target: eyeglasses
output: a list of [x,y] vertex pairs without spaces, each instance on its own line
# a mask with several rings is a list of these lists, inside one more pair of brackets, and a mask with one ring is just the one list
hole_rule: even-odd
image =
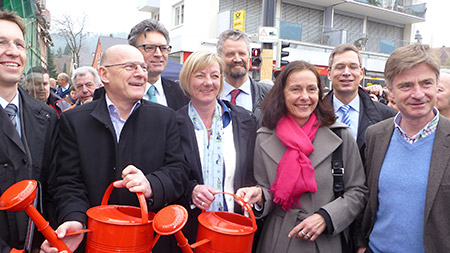
[[344,71],[346,67],[348,67],[350,71],[357,71],[357,70],[359,71],[361,67],[360,65],[356,63],[352,63],[348,65],[342,64],[343,63],[339,63],[335,65],[332,69],[334,69],[338,71]]
[[150,53],[154,53],[156,52],[156,48],[160,48],[158,49],[162,52],[161,53],[167,54],[171,52],[172,47],[169,45],[162,45],[148,44],[145,44],[137,46],[137,48],[142,47],[145,52]]
[[142,72],[147,72],[148,68],[147,64],[143,63],[128,62],[122,63],[108,65],[102,66],[106,68],[118,66],[123,66],[126,71],[133,72],[138,70],[138,66],[139,67],[144,71]]
[[25,42],[21,41],[9,41],[6,39],[2,38],[1,40],[0,38],[0,48],[4,50],[8,48],[9,48],[11,43],[14,44],[19,51],[26,51],[26,47]]
[[216,73],[215,73],[208,75],[201,73],[196,73],[195,75],[194,73],[194,78],[201,80],[204,80],[209,78],[210,79],[214,81],[219,80],[221,76],[220,74]]

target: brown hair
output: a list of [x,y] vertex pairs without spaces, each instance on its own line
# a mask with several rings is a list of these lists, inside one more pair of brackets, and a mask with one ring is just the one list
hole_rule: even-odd
[[219,97],[223,89],[224,83],[223,72],[224,74],[225,64],[223,60],[219,55],[212,53],[208,51],[198,51],[193,53],[188,57],[181,70],[180,75],[180,86],[186,96],[190,97],[191,93],[190,92],[190,86],[189,82],[192,74],[202,70],[215,63],[219,63],[220,73],[220,85],[219,92],[217,96]]
[[436,75],[436,80],[440,79],[439,78],[440,68],[440,60],[428,45],[416,43],[404,46],[397,49],[391,54],[386,62],[385,69],[385,77],[386,85],[390,88],[392,88],[392,82],[395,77],[402,72],[406,70],[410,69],[419,64],[424,63],[428,65],[433,71]]
[[281,72],[277,77],[274,85],[264,100],[261,107],[262,111],[262,125],[270,129],[274,129],[279,120],[282,116],[287,115],[287,108],[285,103],[284,90],[288,78],[292,73],[307,70],[312,72],[316,77],[319,90],[318,97],[319,97],[317,106],[313,111],[318,118],[320,126],[329,126],[335,123],[336,119],[333,108],[328,102],[322,99],[324,92],[319,74],[314,66],[304,61],[294,61],[285,66]]
[[25,27],[23,19],[14,12],[12,12],[5,10],[0,10],[0,20],[3,20],[12,22],[18,25],[23,35],[25,35]]
[[352,51],[356,53],[358,57],[360,67],[362,64],[362,59],[361,55],[359,51],[354,45],[350,44],[341,44],[337,46],[336,46],[332,52],[329,57],[329,66],[328,66],[330,69],[331,70],[335,55],[343,53],[348,51]]

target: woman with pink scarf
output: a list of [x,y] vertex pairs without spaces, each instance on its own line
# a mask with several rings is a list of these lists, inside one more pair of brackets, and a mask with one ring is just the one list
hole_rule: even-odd
[[[257,217],[267,217],[256,252],[342,252],[341,236],[344,232],[342,240],[348,240],[348,228],[364,207],[367,191],[364,171],[357,146],[351,132],[345,124],[336,122],[332,106],[320,99],[323,95],[323,88],[317,71],[313,65],[303,61],[289,63],[278,76],[274,86],[263,102],[262,109],[263,113],[262,122],[263,127],[257,131],[254,159],[254,175],[258,186],[238,189],[238,194],[254,205]],[[333,189],[332,158],[333,153],[342,143],[342,158],[344,166],[344,180],[345,188],[342,195],[336,198]],[[340,128],[340,137],[331,129]]]

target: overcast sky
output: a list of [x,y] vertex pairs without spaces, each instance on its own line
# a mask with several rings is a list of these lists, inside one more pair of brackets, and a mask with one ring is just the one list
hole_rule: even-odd
[[[88,24],[86,28],[89,32],[104,33],[113,33],[124,32],[128,33],[133,26],[144,19],[149,17],[149,13],[137,11],[138,0],[128,0],[124,1],[114,0],[78,0],[74,1],[54,0],[47,0],[47,9],[51,11],[52,19],[56,19],[60,15],[66,13],[74,17],[79,17],[86,13],[88,20]],[[445,17],[449,15],[450,5],[450,1],[446,0],[427,0],[427,7],[426,22],[416,25],[423,37],[423,43],[429,44],[433,47],[438,47],[445,46],[450,47],[450,35],[448,22],[443,23],[442,20],[449,20]]]

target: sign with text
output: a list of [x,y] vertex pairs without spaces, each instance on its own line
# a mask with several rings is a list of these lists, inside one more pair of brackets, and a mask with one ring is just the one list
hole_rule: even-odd
[[279,36],[278,29],[275,27],[260,27],[259,30],[259,41],[265,43],[276,43],[278,40]]
[[233,17],[233,29],[242,30],[240,31],[245,31],[245,10],[241,10],[234,12]]

